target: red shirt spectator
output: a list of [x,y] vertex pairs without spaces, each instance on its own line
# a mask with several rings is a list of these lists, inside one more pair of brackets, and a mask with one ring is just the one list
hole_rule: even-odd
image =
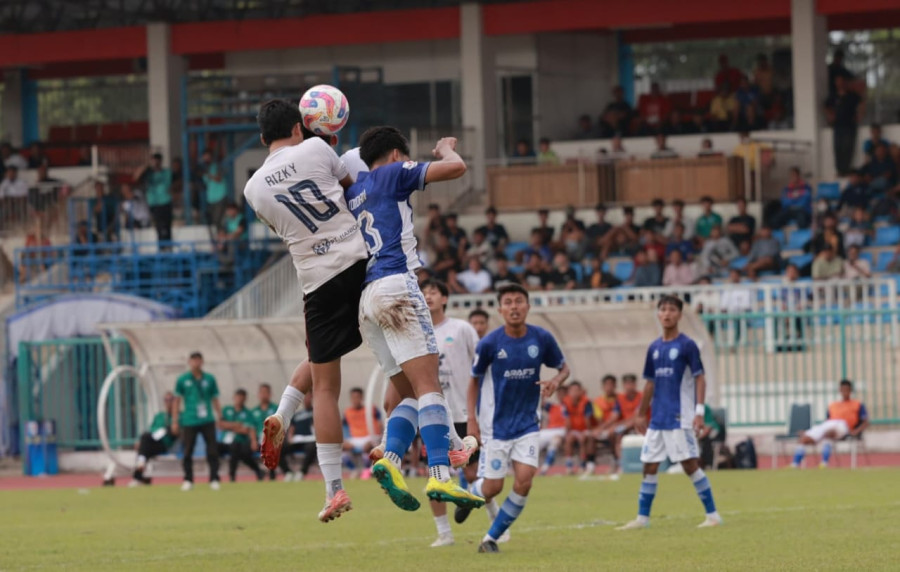
[[729,89],[729,93],[733,93],[738,87],[743,76],[742,72],[736,68],[731,67],[727,56],[723,54],[719,56],[719,71],[716,75],[715,80],[716,91],[727,82]]
[[646,125],[650,127],[657,128],[662,126],[664,121],[668,118],[671,112],[671,104],[669,100],[661,91],[658,83],[654,82],[651,86],[651,92],[641,96],[638,105],[641,118]]

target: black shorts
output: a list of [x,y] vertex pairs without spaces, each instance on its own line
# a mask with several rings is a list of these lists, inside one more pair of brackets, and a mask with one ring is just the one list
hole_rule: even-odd
[[362,340],[359,330],[359,303],[367,264],[367,260],[360,260],[312,292],[304,296],[304,310],[308,353],[310,362],[319,364],[334,361],[361,346]]
[[[467,436],[467,423],[454,423],[454,426],[457,433],[461,438]],[[468,465],[477,464],[479,459],[480,453],[480,448],[471,456]]]

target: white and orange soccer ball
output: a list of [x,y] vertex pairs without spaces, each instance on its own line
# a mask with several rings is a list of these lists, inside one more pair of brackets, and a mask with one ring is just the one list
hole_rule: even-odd
[[304,126],[317,135],[331,135],[336,134],[347,124],[350,109],[348,100],[338,88],[323,84],[314,86],[305,92],[299,102],[299,106]]

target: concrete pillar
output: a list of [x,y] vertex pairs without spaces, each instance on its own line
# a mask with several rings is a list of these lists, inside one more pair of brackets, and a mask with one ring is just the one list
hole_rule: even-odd
[[22,111],[24,75],[22,71],[17,69],[10,69],[3,72],[4,87],[2,97],[2,111],[0,115],[1,122],[0,127],[0,141],[7,141],[16,147],[20,147],[27,142],[23,141],[24,129],[23,115]]
[[483,33],[482,10],[480,4],[466,3],[461,6],[460,62],[461,70],[461,105],[463,126],[468,129],[474,129],[473,144],[470,150],[476,161],[472,166],[473,184],[476,190],[486,190],[486,168],[484,160],[498,157],[497,126],[497,84],[495,68],[495,55]]
[[821,128],[825,125],[823,114],[823,103],[827,93],[827,24],[824,16],[816,13],[816,0],[791,0],[791,26],[794,116],[797,139],[813,142],[811,166],[816,176],[824,176],[820,171],[820,162],[819,137]]
[[168,24],[160,23],[147,24],[147,78],[149,114],[148,112],[150,145],[152,150],[161,152],[164,157],[164,164],[169,165],[173,156],[181,156],[181,112],[182,96],[181,83],[185,68],[184,59],[171,53],[170,28]]

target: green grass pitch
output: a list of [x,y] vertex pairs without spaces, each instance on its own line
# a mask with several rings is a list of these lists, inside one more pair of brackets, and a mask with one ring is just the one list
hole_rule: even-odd
[[[712,472],[710,478],[725,527],[696,530],[704,514],[689,480],[682,475],[661,475],[651,529],[618,533],[612,527],[634,517],[640,477],[629,474],[618,481],[582,481],[568,477],[537,478],[524,513],[511,529],[512,539],[498,554],[477,554],[477,544],[489,525],[483,510],[475,511],[464,525],[454,527],[456,546],[437,549],[428,547],[436,535],[427,503],[417,513],[403,513],[392,506],[374,481],[351,481],[347,484],[355,509],[329,525],[315,521],[323,496],[322,482],[225,484],[218,494],[200,482],[193,492],[181,493],[176,486],[78,490],[0,491],[0,570],[427,570],[553,570],[893,570],[900,570],[900,496],[897,491],[898,469]],[[424,480],[411,480],[413,491],[422,491]]]

